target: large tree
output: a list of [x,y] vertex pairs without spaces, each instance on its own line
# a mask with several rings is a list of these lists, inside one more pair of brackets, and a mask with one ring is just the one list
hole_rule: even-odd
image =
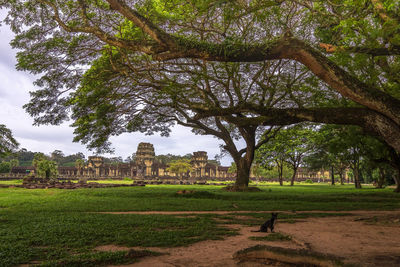
[[[36,83],[44,88],[32,93],[32,101],[26,107],[37,124],[48,123],[58,124],[67,118],[70,105],[77,107],[76,97],[68,93],[82,84],[89,66],[106,76],[110,69],[128,76],[132,66],[137,69],[137,63],[151,62],[153,67],[159,63],[158,70],[170,62],[182,64],[195,61],[246,62],[261,62],[281,60],[288,60],[287,68],[293,68],[294,61],[302,64],[324,83],[315,84],[323,90],[333,90],[358,104],[329,106],[295,105],[282,105],[275,107],[264,101],[246,101],[249,99],[234,99],[229,106],[220,105],[216,107],[202,106],[190,110],[193,120],[216,118],[234,125],[284,125],[306,120],[320,122],[358,125],[385,140],[397,154],[400,150],[400,111],[398,70],[399,66],[399,34],[398,3],[392,0],[350,1],[317,1],[273,0],[233,1],[208,0],[202,1],[154,0],[132,1],[112,0],[98,1],[16,0],[12,1],[0,1],[1,5],[11,9],[8,21],[17,35],[12,45],[22,51],[18,54],[18,69],[44,74]],[[76,139],[86,142],[90,139],[97,139],[99,145],[106,143],[109,135],[118,134],[123,131],[108,131],[111,127],[109,116],[114,107],[110,105],[103,105],[96,112],[97,116],[103,115],[105,119],[96,121],[98,136],[83,126]],[[112,100],[124,95],[125,90],[106,95],[106,89],[97,91],[99,97],[107,95],[107,99]],[[126,108],[141,107],[140,103],[127,101]],[[187,87],[172,86],[178,95]],[[84,125],[86,120],[75,117],[77,125]],[[101,63],[101,59],[108,60],[109,68],[103,69],[105,62]],[[117,66],[114,62],[124,62],[125,69]],[[165,130],[165,125],[150,130]],[[137,128],[137,123],[126,126]],[[185,69],[186,75],[193,76]],[[120,122],[118,117],[113,125]],[[246,114],[245,118],[236,114]],[[291,96],[298,97],[295,91]],[[307,91],[300,87],[298,91]],[[90,92],[95,99],[96,94]],[[125,102],[120,101],[118,107]]]
[[[306,86],[307,71],[301,69],[295,64],[288,67],[288,62],[283,61],[271,63],[267,62],[258,64],[218,63],[208,63],[195,60],[176,61],[163,64],[155,63],[147,59],[134,57],[127,60],[129,55],[110,50],[92,65],[83,77],[81,85],[71,97],[76,139],[88,144],[92,148],[108,149],[108,135],[124,132],[140,131],[149,134],[158,131],[163,135],[168,135],[171,125],[178,124],[192,128],[194,133],[215,136],[224,142],[223,149],[230,154],[238,166],[236,187],[248,186],[250,170],[255,150],[269,139],[260,135],[267,129],[274,133],[273,128],[265,126],[251,113],[232,110],[232,114],[220,116],[216,114],[207,114],[208,110],[222,111],[226,108],[234,107],[238,102],[255,103],[263,102],[270,107],[277,107],[297,104],[291,98],[292,87]],[[237,146],[240,139],[245,145],[244,149]],[[294,71],[292,75],[288,70]]]

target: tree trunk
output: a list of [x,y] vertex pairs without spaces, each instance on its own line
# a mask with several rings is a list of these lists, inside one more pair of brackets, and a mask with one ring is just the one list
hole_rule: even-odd
[[333,166],[331,166],[331,185],[335,185],[334,170]]
[[235,183],[235,187],[240,188],[244,188],[248,187],[250,176],[250,172],[251,168],[252,160],[249,160],[247,156],[245,156],[236,161],[235,161],[237,168],[237,175]]
[[344,184],[343,172],[341,172],[339,173],[340,181],[341,185],[345,185]]
[[293,186],[294,185],[294,181],[297,173],[297,168],[293,168],[293,174],[291,179],[291,183],[290,186]]
[[354,178],[355,188],[360,189],[362,188],[361,185],[359,174],[359,171],[358,166],[357,164],[353,170]]
[[394,191],[394,192],[399,193],[400,193],[400,169],[397,169],[393,177],[394,181],[395,181],[396,187]]
[[278,164],[278,172],[279,178],[278,176],[280,186],[283,186],[283,164]]
[[394,191],[395,192],[400,193],[400,153],[391,147],[389,147],[389,149],[391,156],[391,161],[390,161],[392,166],[395,170],[395,174],[393,176],[394,182],[395,180],[396,187]]
[[383,188],[385,180],[385,172],[383,168],[381,167],[379,167],[379,171],[380,175],[378,179],[378,182],[376,188]]

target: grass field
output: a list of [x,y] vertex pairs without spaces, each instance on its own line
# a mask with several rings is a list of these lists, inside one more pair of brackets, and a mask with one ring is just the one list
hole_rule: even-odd
[[[152,251],[139,251],[133,254],[122,252],[97,252],[92,250],[97,246],[112,244],[127,246],[162,247],[185,246],[202,240],[217,239],[236,234],[235,230],[229,230],[213,219],[217,217],[233,224],[234,218],[228,215],[198,214],[190,216],[121,214],[101,214],[95,212],[108,211],[216,211],[220,210],[231,211],[248,211],[253,220],[240,222],[244,224],[256,225],[264,220],[263,215],[250,212],[275,210],[288,211],[316,211],[387,210],[400,209],[400,195],[393,193],[391,189],[378,190],[371,188],[356,190],[353,186],[301,185],[280,187],[275,185],[261,186],[262,192],[244,193],[223,192],[220,186],[186,186],[160,185],[143,187],[65,190],[53,189],[31,190],[16,188],[0,188],[0,266],[13,266],[25,263],[36,263],[45,266],[99,266],[109,264],[119,264],[132,262],[144,255],[152,254]],[[322,213],[297,214],[283,214],[280,218],[287,220],[294,220],[300,217],[315,216],[330,216]],[[194,190],[194,194],[182,195],[175,193],[181,189]]]

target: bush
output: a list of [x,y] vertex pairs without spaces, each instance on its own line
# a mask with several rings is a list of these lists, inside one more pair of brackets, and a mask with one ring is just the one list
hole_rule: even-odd
[[311,184],[315,183],[310,179],[307,179],[305,182],[306,183]]
[[0,173],[9,173],[11,169],[11,165],[10,162],[1,162],[0,165]]

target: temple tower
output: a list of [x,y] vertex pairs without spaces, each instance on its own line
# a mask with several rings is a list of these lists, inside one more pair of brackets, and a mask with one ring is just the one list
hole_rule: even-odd
[[103,166],[104,162],[104,158],[99,156],[89,156],[88,159],[88,168],[92,168],[93,171],[94,169],[94,173],[95,177],[97,177],[101,176],[101,167]]
[[139,143],[136,154],[137,176],[142,178],[143,177],[148,177],[152,175],[152,167],[154,160],[155,156],[154,147],[151,143]]
[[203,151],[199,151],[197,152],[193,152],[193,156],[191,162],[193,169],[192,176],[199,177],[204,177],[205,175],[205,169],[208,159],[207,152]]

